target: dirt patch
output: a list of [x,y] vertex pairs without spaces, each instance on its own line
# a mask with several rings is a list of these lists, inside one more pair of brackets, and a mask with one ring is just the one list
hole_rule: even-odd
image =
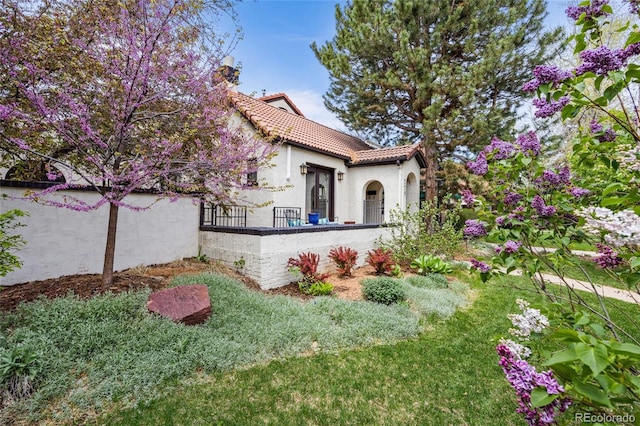
[[[51,299],[72,293],[81,299],[87,299],[106,292],[110,292],[114,294],[148,288],[155,291],[167,288],[172,278],[178,275],[212,272],[223,274],[243,282],[249,289],[271,295],[283,295],[309,300],[311,296],[304,295],[299,291],[297,283],[292,283],[276,289],[268,290],[261,290],[257,282],[237,272],[218,263],[205,263],[194,260],[184,260],[167,264],[137,267],[114,274],[113,285],[103,290],[100,275],[92,274],[63,276],[58,278],[31,282],[5,287],[0,287],[0,311],[7,311],[12,310],[21,302],[30,302],[42,296]],[[360,280],[375,277],[374,269],[367,265],[353,271],[353,277],[338,277],[335,272],[326,280],[334,285],[334,295],[348,300],[358,300],[362,299]]]

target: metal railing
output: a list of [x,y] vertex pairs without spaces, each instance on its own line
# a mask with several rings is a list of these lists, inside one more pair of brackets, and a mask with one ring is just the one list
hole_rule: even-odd
[[363,223],[367,224],[371,224],[382,223],[384,220],[384,204],[383,200],[363,200]]
[[301,226],[304,222],[301,217],[301,208],[297,207],[273,207],[273,227],[282,227],[297,226]]
[[233,205],[229,206],[205,205],[204,202],[201,206],[201,225],[208,226],[244,227],[246,227],[247,210],[247,206],[237,206]]

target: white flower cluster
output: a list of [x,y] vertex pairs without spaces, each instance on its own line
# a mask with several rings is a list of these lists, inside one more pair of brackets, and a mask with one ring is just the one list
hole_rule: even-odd
[[529,357],[532,353],[531,349],[525,346],[510,339],[500,339],[500,343],[504,345],[514,354],[521,359],[525,359]]
[[585,218],[586,222],[584,229],[589,232],[596,233],[604,232],[607,244],[617,247],[640,247],[640,217],[630,209],[618,212],[614,212],[609,209],[600,207],[589,207],[577,211],[577,214]]
[[627,151],[623,151],[619,153],[619,158],[621,165],[632,171],[640,171],[640,146],[635,146],[637,147],[631,149]]
[[513,335],[522,338],[528,338],[533,333],[541,333],[549,324],[547,317],[540,313],[539,309],[530,308],[528,302],[521,299],[515,300],[522,311],[522,314],[509,314],[507,316],[511,321],[515,328],[508,330]]

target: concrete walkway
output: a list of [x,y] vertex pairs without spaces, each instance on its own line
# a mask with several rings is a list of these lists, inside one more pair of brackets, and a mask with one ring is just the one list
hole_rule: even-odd
[[[543,278],[545,282],[560,285],[567,285],[576,290],[584,291],[598,294],[605,297],[619,300],[630,303],[634,303],[640,306],[640,294],[630,291],[602,285],[596,284],[591,285],[590,283],[568,278],[564,278],[564,282],[557,276],[549,274],[542,274]],[[522,275],[520,271],[512,271],[512,275]]]

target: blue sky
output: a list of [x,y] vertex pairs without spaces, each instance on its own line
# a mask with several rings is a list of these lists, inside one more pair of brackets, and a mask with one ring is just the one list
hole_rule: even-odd
[[[236,8],[244,36],[232,53],[237,64],[241,65],[239,92],[261,96],[264,90],[267,95],[282,92],[286,93],[304,114],[308,118],[331,127],[344,130],[344,125],[324,108],[322,97],[329,85],[329,74],[316,58],[309,46],[315,41],[319,46],[333,38],[335,31],[335,4],[345,5],[346,1],[326,0],[244,0]],[[549,15],[548,20],[549,25],[562,25],[567,22],[564,12],[569,2],[565,0],[550,0],[548,4]],[[229,28],[227,23],[222,21],[223,28]]]

